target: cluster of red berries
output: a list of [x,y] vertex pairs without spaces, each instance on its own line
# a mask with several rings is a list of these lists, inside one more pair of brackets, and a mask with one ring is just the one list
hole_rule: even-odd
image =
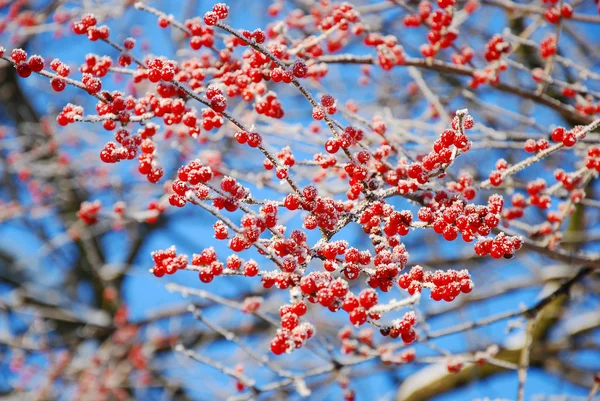
[[[366,266],[371,263],[371,255],[368,250],[360,251],[355,248],[348,248],[346,243],[343,241],[335,241],[323,247],[318,251],[318,255],[325,258],[324,265],[325,270],[330,272],[337,271],[341,271],[348,280],[354,280],[359,277],[361,270],[359,265]],[[335,257],[339,255],[344,255],[344,260],[342,261]]]
[[275,67],[270,73],[270,78],[272,81],[276,83],[281,82],[288,84],[292,82],[294,77],[292,71],[288,70],[283,70],[283,69],[279,67]]
[[[283,179],[287,178],[288,174],[288,168],[293,166],[295,163],[295,159],[293,155],[290,147],[288,146],[279,151],[276,155],[277,160],[280,160],[281,166],[277,168],[276,173],[276,177],[279,179]],[[272,160],[266,157],[263,162],[264,168],[269,171],[276,167]]]
[[511,52],[511,46],[507,41],[506,43],[501,35],[495,35],[487,42],[486,46],[485,59],[489,62],[495,61],[500,59],[502,55]]
[[397,37],[390,35],[384,36],[378,33],[370,33],[365,36],[364,43],[366,46],[375,47],[377,51],[378,62],[382,69],[387,71],[398,65],[403,65],[405,62],[406,56],[404,52],[403,47],[399,45]]
[[[356,200],[363,191],[365,184],[369,190],[375,190],[378,186],[377,182],[370,177],[368,167],[380,173],[385,172],[388,168],[380,161],[385,157],[389,156],[389,146],[385,145],[374,152],[373,159],[368,151],[361,151],[355,154],[355,161],[348,162],[344,165],[343,170],[349,178],[349,185],[350,187],[346,194],[346,195],[349,200]],[[385,147],[386,151],[382,152],[378,151]],[[344,178],[342,174],[341,178]]]
[[58,114],[57,119],[57,123],[62,126],[66,126],[67,124],[75,122],[79,118],[83,115],[83,107],[79,106],[69,103],[63,107],[62,111]]
[[218,261],[216,253],[212,247],[204,249],[200,254],[193,254],[192,261],[192,265],[199,269],[199,277],[200,281],[204,283],[208,283],[212,281],[215,276],[220,276],[223,272],[224,266],[222,262]]
[[[384,344],[378,347],[374,344],[374,336],[373,329],[369,327],[361,328],[356,336],[353,332],[352,327],[346,326],[339,331],[338,336],[341,343],[341,353],[348,354],[354,353],[364,357],[369,355],[373,355],[374,351],[380,355],[382,362],[386,365],[394,364],[401,365],[414,361],[416,357],[415,349],[404,349],[400,352],[396,354],[393,353],[395,347],[390,347]],[[410,311],[405,317],[407,322],[411,322],[414,317]],[[382,328],[383,334],[390,335],[386,328]],[[396,321],[399,323],[405,321],[405,319]],[[402,324],[403,329],[407,324]],[[397,330],[393,333],[396,334]]]
[[422,55],[427,58],[431,58],[435,56],[440,49],[450,48],[458,36],[458,31],[450,27],[453,20],[453,12],[444,8],[431,12],[431,5],[427,6],[423,1],[419,6],[419,16],[429,27],[429,31],[427,37],[429,44],[423,44],[420,49]]
[[214,109],[205,108],[201,110],[202,122],[202,128],[208,131],[216,128],[220,128],[223,124],[224,120],[221,114],[217,113]]
[[558,127],[554,129],[551,135],[553,142],[561,142],[564,146],[568,147],[572,147],[576,144],[578,139],[577,134],[582,127],[578,126],[580,127],[575,127],[571,130],[567,131],[562,127]]
[[332,167],[336,165],[337,161],[336,157],[332,155],[327,155],[320,153],[316,153],[313,157],[314,161],[318,163],[323,169],[326,169]]
[[362,213],[358,221],[362,226],[365,233],[380,234],[380,224],[384,224],[382,231],[389,237],[396,235],[404,236],[408,234],[413,217],[411,211],[396,211],[393,206],[381,201],[375,201],[366,209]]
[[520,249],[522,245],[522,241],[519,237],[513,236],[507,236],[501,233],[494,238],[487,238],[480,240],[476,243],[474,248],[477,255],[482,256],[489,255],[496,259],[503,257],[509,259],[513,257],[515,252]]
[[478,88],[481,85],[486,84],[497,85],[500,81],[500,74],[508,69],[508,65],[506,61],[502,59],[500,59],[494,63],[488,65],[482,70],[478,69],[474,70],[471,82],[470,83],[470,87],[474,89]]
[[463,197],[467,200],[473,200],[475,197],[477,192],[473,185],[474,181],[472,176],[468,173],[464,172],[459,175],[458,181],[454,181],[448,182],[446,186],[448,190],[456,192],[461,193]]
[[544,138],[537,140],[529,138],[525,143],[524,146],[524,150],[529,153],[535,153],[548,149],[550,146],[549,142]]
[[280,163],[287,167],[291,167],[295,165],[295,159],[292,150],[289,146],[287,146],[282,149],[276,154],[276,158],[280,161]]
[[[296,260],[298,264],[304,264],[306,261],[310,252],[310,248],[306,242],[307,238],[306,234],[302,231],[297,229],[292,231],[289,238],[282,237],[276,237],[272,242],[271,247],[276,255],[283,258],[289,256]],[[285,261],[283,266],[286,266]]]
[[504,178],[503,171],[507,170],[508,166],[507,160],[503,159],[499,159],[496,163],[496,170],[491,172],[489,178],[490,184],[494,186],[498,186],[502,184]]
[[498,226],[503,206],[503,198],[499,195],[493,195],[489,197],[487,207],[482,205],[468,204],[456,195],[449,196],[446,192],[440,191],[435,194],[434,198],[429,201],[426,206],[421,208],[418,213],[418,218],[423,222],[432,224],[433,229],[436,233],[440,234],[448,241],[454,241],[460,232],[464,241],[471,242],[477,235],[486,236],[490,234],[492,229]]
[[334,97],[330,95],[323,95],[321,98],[320,102],[322,106],[327,112],[329,114],[335,114],[337,111],[336,102]]
[[560,8],[556,6],[549,7],[544,14],[545,19],[549,22],[553,24],[558,23],[561,18],[571,18],[573,14],[573,9],[570,4],[564,3]]
[[161,277],[167,274],[172,275],[178,270],[186,269],[188,263],[188,259],[187,255],[176,255],[176,247],[172,246],[165,250],[158,250],[151,253],[152,258],[155,264],[149,271],[157,277]]
[[306,229],[312,230],[318,227],[327,230],[334,230],[343,213],[347,211],[347,207],[343,202],[328,198],[319,196],[316,187],[309,185],[302,190],[302,199],[295,194],[291,194],[286,197],[284,201],[285,206],[290,210],[296,210],[301,206],[303,210],[311,212],[304,217],[303,224]]
[[530,196],[528,200],[528,205],[536,206],[541,209],[544,210],[549,208],[551,204],[551,197],[543,193],[547,186],[546,181],[543,179],[539,178],[528,183],[526,189],[527,192]]
[[[279,289],[286,289],[292,286],[298,285],[300,277],[299,274],[293,273],[271,271],[273,272],[261,272],[261,283],[264,288],[268,289],[274,287],[274,286]],[[294,264],[290,264],[289,266],[294,266]]]
[[556,36],[552,34],[550,34],[540,42],[540,50],[542,58],[547,58],[554,55],[556,52]]
[[[248,248],[258,241],[260,236],[265,230],[274,228],[277,224],[277,206],[273,203],[269,203],[261,207],[259,215],[253,215],[247,214],[242,217],[242,232],[234,236],[229,243],[229,247],[235,252],[240,252]],[[236,203],[239,199],[239,192],[243,193],[245,198],[248,193],[246,189],[238,184],[234,184],[231,188],[230,193],[234,196],[223,201],[227,203],[232,199]]]
[[342,309],[349,313],[349,319],[352,325],[357,327],[366,323],[368,317],[377,320],[380,318],[380,314],[375,312],[368,311],[378,303],[378,297],[377,292],[373,289],[369,288],[361,291],[358,296],[358,297],[348,291],[343,300]]
[[350,23],[357,23],[360,19],[360,14],[353,7],[353,5],[347,2],[341,2],[343,3],[336,4],[327,15],[318,22],[319,26],[322,30],[328,30],[337,25],[340,30],[344,31],[348,29]]
[[[41,56],[37,55],[32,55],[27,61],[27,53],[22,49],[20,48],[12,50],[10,58],[13,61],[18,75],[23,78],[26,78],[30,76],[32,72],[38,73],[43,70],[44,66],[44,60]],[[3,47],[1,53],[4,54],[4,49]]]
[[[239,201],[249,195],[249,190],[231,177],[225,176],[222,180],[220,186],[222,191],[224,191],[224,196],[215,197],[213,204],[217,209],[224,209],[230,212],[237,210]],[[245,216],[246,220],[242,219],[242,223],[248,219],[250,219],[250,216]],[[253,226],[249,222],[244,225]],[[261,209],[265,209],[266,205]],[[271,210],[270,206],[268,209]],[[257,224],[256,222],[252,222]]]
[[210,102],[210,106],[215,112],[220,113],[226,110],[227,106],[227,100],[220,89],[215,86],[209,86],[206,90],[205,95]]
[[[325,149],[328,153],[333,154],[337,153],[341,149],[348,149],[349,147],[363,139],[365,133],[360,129],[351,126],[347,126],[344,130],[339,136],[330,138],[326,141],[325,145]],[[313,116],[314,118],[314,111]]]
[[170,82],[175,78],[179,71],[179,66],[175,61],[162,58],[153,58],[146,61],[148,69],[138,69],[135,79],[138,83],[139,82],[146,77],[151,83],[156,83],[162,80],[166,82]]
[[163,167],[158,164],[154,161],[153,153],[146,153],[144,152],[138,156],[138,171],[142,174],[146,175],[147,181],[153,183],[157,183],[164,175],[164,171]]
[[428,1],[421,1],[418,6],[418,14],[408,14],[403,17],[403,23],[405,27],[416,27],[420,26],[422,22],[427,20],[430,15],[432,10],[432,4]]
[[255,109],[258,114],[266,115],[266,116],[278,119],[284,117],[284,111],[282,105],[277,96],[273,91],[270,91],[265,94],[265,97],[257,98],[255,104]]
[[90,225],[95,224],[97,221],[98,215],[102,208],[102,203],[98,200],[96,200],[91,202],[87,201],[82,202],[79,210],[77,213],[77,217],[82,220],[85,224]]
[[213,6],[212,11],[208,12],[204,15],[204,21],[207,25],[211,26],[216,25],[218,21],[227,18],[228,14],[229,8],[226,4],[222,3],[218,3]]
[[458,31],[450,27],[453,18],[451,13],[444,10],[437,10],[430,14],[429,21],[430,30],[428,33],[427,38],[430,44],[424,44],[420,46],[420,51],[423,56],[427,58],[433,58],[440,49],[445,49],[451,47],[458,36]]
[[[264,31],[260,29],[256,29],[251,32],[247,30],[242,30],[241,33],[244,38],[248,41],[253,41],[259,44],[264,43],[267,37]],[[236,41],[235,45],[246,46],[249,44],[244,41],[234,37],[234,41]]]
[[375,256],[373,260],[375,271],[371,273],[367,283],[371,288],[378,288],[384,292],[388,292],[392,287],[395,280],[408,261],[408,253],[398,237],[388,237],[380,241],[374,240],[375,250]]
[[284,353],[289,353],[296,349],[301,348],[307,340],[311,338],[314,334],[314,326],[306,321],[298,325],[291,330],[283,328],[277,330],[275,338],[271,341],[270,348],[275,355],[280,355]]
[[281,325],[282,329],[292,330],[298,326],[300,322],[299,318],[306,314],[307,310],[307,305],[302,301],[289,305],[284,305],[280,308],[279,312],[281,320]]
[[397,187],[400,194],[405,194],[413,191],[417,189],[419,184],[424,184],[428,182],[432,171],[441,168],[445,164],[451,163],[453,159],[453,154],[464,153],[470,149],[470,142],[464,132],[470,129],[474,126],[474,120],[469,114],[460,118],[456,115],[452,121],[452,128],[444,130],[441,135],[434,143],[433,150],[428,154],[422,157],[420,162],[416,162],[410,165],[407,169],[407,177],[416,181],[402,180],[398,181]]
[[582,179],[581,175],[576,172],[569,174],[564,171],[565,170],[560,169],[556,169],[554,173],[554,177],[567,191],[572,191],[580,184]]
[[[109,69],[112,65],[112,60],[110,57],[106,56],[99,57],[98,55],[94,54],[87,54],[85,58],[85,63],[81,65],[79,69],[82,73],[86,74],[90,74],[97,77],[104,77],[108,73]],[[59,69],[55,70],[61,75]]]
[[417,338],[417,334],[413,327],[416,323],[416,317],[415,312],[411,311],[405,313],[402,319],[397,319],[393,321],[391,326],[385,327],[379,330],[383,336],[389,336],[394,339],[400,336],[405,344],[410,344],[414,342]]
[[470,47],[466,46],[461,48],[460,53],[454,53],[451,55],[451,59],[454,64],[460,65],[464,65],[470,63],[474,56],[474,50]]
[[84,84],[85,88],[89,94],[96,94],[100,92],[102,88],[102,84],[100,79],[90,74],[84,73],[82,79],[82,83]]
[[92,14],[85,14],[81,19],[81,21],[73,23],[72,27],[75,34],[80,35],[87,34],[89,40],[94,41],[101,39],[106,40],[110,35],[110,31],[108,27],[104,25],[102,26],[96,27],[97,21],[96,17]]
[[349,291],[348,282],[341,278],[333,279],[332,275],[328,272],[312,272],[301,278],[299,284],[301,292],[305,295],[307,300],[311,303],[315,304],[317,303],[333,312],[340,310],[342,308],[344,300]]
[[262,136],[258,133],[255,132],[249,133],[245,131],[238,131],[235,135],[236,141],[240,144],[249,144],[247,145],[253,148],[256,148],[262,145]]
[[[202,46],[209,48],[213,47],[214,41],[214,31],[212,27],[208,26],[204,26],[200,18],[196,17],[196,18],[186,20],[184,24],[187,29],[191,35],[189,46],[194,50],[199,50]],[[161,21],[159,18],[159,25],[165,29],[169,24],[169,20],[165,18]]]
[[523,194],[517,193],[512,196],[511,200],[512,208],[503,208],[503,219],[510,220],[518,219],[523,217],[524,213],[524,209],[528,206],[527,200]]
[[[600,102],[594,104],[594,98],[591,94],[583,95],[576,98],[576,103],[574,106],[577,111],[583,114],[590,115],[596,114],[600,114]],[[572,97],[578,93],[574,88],[567,87],[563,89],[563,93],[566,92]]]
[[587,157],[585,159],[585,164],[586,168],[591,170],[594,169],[598,172],[600,172],[600,147],[596,146],[590,146],[588,149],[587,153]]
[[[103,128],[109,131],[115,129],[117,125],[117,121],[124,125],[129,123],[131,116],[130,111],[139,112],[141,106],[137,103],[135,98],[131,96],[124,97],[121,92],[113,91],[112,93],[104,92],[101,94],[105,101],[99,101],[96,106],[97,115],[109,117],[103,122]],[[149,125],[156,126],[155,124],[149,123]],[[109,115],[114,114],[114,117]]]
[[[133,160],[137,155],[138,149],[142,143],[142,138],[138,135],[131,136],[128,130],[122,129],[115,133],[115,141],[122,146],[117,148],[117,145],[113,142],[106,143],[100,154],[100,159],[106,163],[115,163],[124,160]],[[151,152],[143,152],[146,153],[153,153]],[[148,147],[144,148],[148,150]]]
[[172,206],[183,207],[186,203],[186,191],[191,190],[198,199],[205,199],[208,195],[208,188],[204,184],[211,180],[214,175],[211,168],[208,166],[204,166],[201,161],[196,159],[191,161],[187,164],[179,168],[178,173],[178,179],[173,181],[171,187],[173,191],[169,198],[169,201]]
[[423,287],[431,289],[430,296],[433,300],[438,301],[443,300],[447,302],[451,302],[461,293],[470,293],[473,288],[473,282],[471,281],[469,272],[465,270],[458,271],[454,270],[443,271],[439,270],[433,273],[425,272],[421,266],[414,266],[409,273],[404,273],[399,277],[398,282],[400,287],[407,290],[411,295],[422,292]]

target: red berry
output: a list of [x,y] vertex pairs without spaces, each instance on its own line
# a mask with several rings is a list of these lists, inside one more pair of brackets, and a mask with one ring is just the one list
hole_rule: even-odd
[[158,25],[162,28],[166,28],[170,25],[170,21],[166,16],[162,16],[162,15],[158,17]]
[[306,303],[302,302],[298,302],[292,306],[292,312],[298,316],[302,316],[306,314],[307,311],[307,307]]
[[308,69],[306,65],[303,61],[297,60],[293,63],[292,70],[293,75],[297,78],[305,78],[308,72]]
[[207,283],[211,282],[214,278],[214,275],[207,269],[201,269],[199,273],[199,278],[203,283]]
[[558,127],[552,131],[552,140],[556,142],[562,142],[566,131],[565,130],[563,127]]
[[11,58],[16,64],[23,62],[27,59],[27,53],[22,49],[17,48],[19,49],[14,49],[11,53]]
[[405,344],[409,344],[413,343],[416,339],[416,333],[413,329],[410,330],[401,334],[402,339]]
[[224,96],[220,95],[216,95],[210,100],[210,104],[213,110],[220,113],[226,110],[227,106],[227,100]]
[[350,312],[349,319],[351,323],[355,326],[359,326],[365,323],[367,319],[367,314],[364,308],[360,307],[356,308]]
[[525,151],[531,153],[536,152],[537,148],[537,144],[535,140],[533,139],[528,139],[525,143],[524,147]]
[[28,63],[31,70],[35,72],[39,72],[43,70],[44,64],[44,60],[41,56],[35,55],[34,55],[29,58]]
[[490,174],[489,179],[490,183],[494,186],[498,186],[502,184],[503,180],[502,173],[499,172],[499,171],[495,171]]
[[235,137],[236,141],[240,144],[244,144],[248,141],[249,137],[249,134],[245,131],[238,131],[235,135]]
[[22,62],[18,64],[17,63],[16,70],[17,74],[22,78],[26,78],[30,76],[32,72],[30,66],[26,63]]
[[562,8],[561,9],[561,13],[562,17],[567,18],[571,18],[573,14],[573,9],[571,5],[569,4],[563,4]]
[[287,209],[292,210],[297,210],[300,205],[300,200],[297,195],[293,194],[288,194],[290,195],[287,195],[284,201],[284,204]]
[[377,304],[378,300],[378,297],[376,292],[372,289],[367,289],[360,292],[359,297],[359,301],[361,306],[366,309],[369,309]]
[[90,27],[96,25],[97,23],[96,17],[92,14],[86,14],[82,16],[81,22],[84,26],[89,28]]
[[50,82],[51,82],[52,89],[57,92],[60,92],[64,90],[66,86],[66,83],[64,79],[57,77],[53,77],[55,78],[52,78]]
[[544,15],[547,21],[553,24],[555,24],[559,21],[560,17],[559,9],[558,11],[555,7],[552,7],[548,8]]
[[208,26],[212,26],[216,24],[217,23],[219,18],[215,12],[207,12],[204,16],[204,21]]
[[223,3],[219,3],[214,5],[212,11],[216,14],[219,19],[223,19],[227,18],[228,14],[228,11],[229,7],[225,4]]
[[565,134],[562,141],[564,145],[565,146],[570,147],[574,146],[577,141],[576,134],[570,131],[569,131],[565,133]]
[[321,98],[321,102],[322,106],[327,108],[332,107],[335,103],[335,99],[330,95],[323,95]]

